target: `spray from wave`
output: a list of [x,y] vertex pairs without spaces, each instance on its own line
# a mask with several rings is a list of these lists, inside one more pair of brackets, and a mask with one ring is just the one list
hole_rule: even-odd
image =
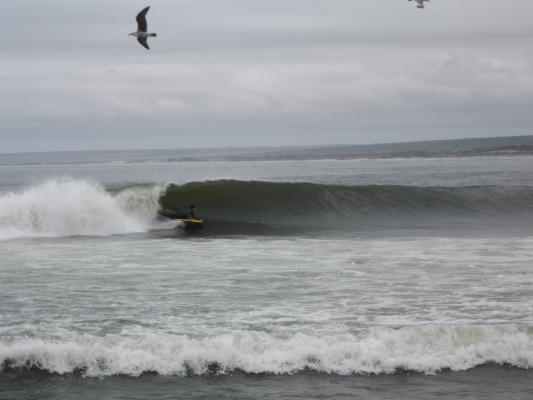
[[20,192],[13,192],[0,195],[0,240],[30,237],[60,237],[84,235],[89,236],[104,236],[118,234],[144,232],[152,228],[156,222],[158,199],[162,188],[151,186],[135,186],[111,193],[97,183],[79,180],[64,180],[49,181]]
[[230,373],[238,370],[247,373],[292,374],[307,370],[340,375],[361,374],[388,374],[404,371],[431,373],[446,370],[462,371],[486,364],[508,365],[520,368],[531,368],[533,364],[533,333],[531,327],[515,325],[498,326],[434,327],[407,327],[399,329],[375,328],[355,333],[295,333],[277,334],[262,332],[240,331],[201,338],[152,333],[128,336],[122,335],[109,335],[103,336],[83,335],[61,341],[28,338],[0,343],[0,363],[4,370],[30,370],[35,369],[62,374],[78,372],[90,377],[118,375],[138,376],[144,373],[179,376]]

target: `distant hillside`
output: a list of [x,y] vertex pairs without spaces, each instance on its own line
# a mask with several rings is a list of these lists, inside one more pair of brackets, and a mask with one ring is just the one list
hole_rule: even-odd
[[282,149],[271,151],[259,152],[228,157],[227,159],[238,160],[271,160],[328,159],[377,158],[384,158],[435,157],[487,156],[492,155],[533,155],[533,135],[528,136],[522,136],[487,138],[474,138],[451,140],[391,143],[364,145],[337,145],[301,148]]
[[523,136],[411,142],[364,145],[343,145],[257,148],[222,148],[200,149],[162,149],[86,151],[0,154],[0,165],[80,164],[107,163],[147,163],[221,161],[297,160],[380,158],[448,157],[512,155],[533,155],[533,135]]

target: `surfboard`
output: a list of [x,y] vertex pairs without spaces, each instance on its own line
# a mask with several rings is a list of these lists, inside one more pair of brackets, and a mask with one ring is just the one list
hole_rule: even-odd
[[175,220],[183,223],[182,228],[187,232],[196,232],[202,230],[204,225],[204,220],[202,219],[197,219],[179,218],[175,219]]
[[193,219],[181,218],[177,218],[174,220],[178,221],[191,224],[203,224],[204,222],[204,220],[202,219]]

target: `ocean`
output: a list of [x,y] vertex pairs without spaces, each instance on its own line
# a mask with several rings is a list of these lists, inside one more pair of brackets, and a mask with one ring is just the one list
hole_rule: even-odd
[[[476,399],[533,399],[533,157],[486,157],[281,161],[170,161],[154,152],[141,162],[121,153],[89,154],[79,163],[74,155],[58,163],[57,154],[0,156],[0,399]],[[158,216],[160,208],[180,212],[193,202],[206,222],[202,230],[188,232],[177,222]]]

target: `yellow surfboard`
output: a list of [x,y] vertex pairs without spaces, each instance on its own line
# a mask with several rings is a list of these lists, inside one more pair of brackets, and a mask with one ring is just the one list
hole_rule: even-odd
[[200,224],[204,223],[204,220],[202,219],[191,219],[181,218],[177,218],[176,221],[178,221],[186,223],[195,223]]

